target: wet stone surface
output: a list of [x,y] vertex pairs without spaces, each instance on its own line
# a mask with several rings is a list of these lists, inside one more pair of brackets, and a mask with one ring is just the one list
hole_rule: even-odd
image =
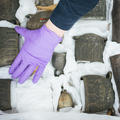
[[2,66],[11,65],[11,64],[17,55],[18,54],[19,46],[18,35],[15,31],[14,29],[8,28],[0,28],[0,67]]
[[0,79],[0,110],[7,111],[5,110],[10,110],[11,109],[11,105],[10,94],[10,88],[11,80],[9,79]]
[[27,22],[27,28],[29,29],[33,29],[31,30],[36,29],[37,29],[41,27],[42,27],[43,24],[47,22],[50,17],[50,16],[52,12],[50,11],[40,11],[42,12],[38,12],[37,14],[31,16],[30,20]]
[[75,41],[75,57],[76,61],[83,61],[98,62],[103,62],[103,53],[105,45],[106,40],[103,38],[95,34],[84,34],[86,35],[78,36],[74,36],[73,38]]
[[[52,64],[55,69],[55,75],[58,76],[56,75],[60,76],[58,75],[63,74],[63,70],[65,66],[66,62],[66,53],[60,53],[54,52],[52,58]],[[58,74],[56,73],[59,72]]]
[[120,0],[113,0],[113,4],[112,17],[112,41],[114,41],[120,43],[120,11],[119,13],[120,9],[120,6],[119,8],[120,4]]
[[15,15],[16,12],[19,6],[19,0],[1,0],[0,3],[0,20],[6,20],[11,21],[16,20]]
[[81,18],[84,19],[96,19],[105,20],[106,18],[106,0],[99,0],[99,3],[97,4],[95,8],[94,8],[90,11],[83,17]]
[[101,112],[109,109],[113,107],[115,97],[114,92],[112,86],[111,80],[112,74],[110,71],[106,76],[107,77],[96,75],[87,75],[82,77],[81,79],[83,80],[85,89],[85,110],[84,112],[88,113],[92,113]]

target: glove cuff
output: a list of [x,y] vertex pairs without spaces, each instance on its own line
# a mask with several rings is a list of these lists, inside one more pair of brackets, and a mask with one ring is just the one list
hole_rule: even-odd
[[59,36],[54,32],[48,28],[47,27],[45,24],[42,26],[42,29],[46,30],[45,31],[50,33],[53,37],[53,38],[57,38],[52,40],[55,40],[55,42],[60,43],[62,41],[62,37]]

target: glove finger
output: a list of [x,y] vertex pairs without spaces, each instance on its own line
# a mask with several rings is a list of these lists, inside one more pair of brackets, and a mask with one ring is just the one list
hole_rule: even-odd
[[16,26],[15,28],[16,32],[23,36],[25,36],[27,33],[28,29],[22,27]]
[[20,75],[18,83],[19,82],[21,84],[25,82],[33,72],[35,70],[36,66],[31,65]]
[[15,73],[14,72],[19,65],[20,65],[21,61],[22,61],[20,56],[18,55],[12,64],[9,70],[9,74]]
[[40,65],[33,78],[33,83],[37,83],[45,68],[45,66],[44,65]]
[[28,64],[21,62],[21,63],[17,68],[12,75],[12,78],[16,79],[17,78],[23,73],[28,66]]

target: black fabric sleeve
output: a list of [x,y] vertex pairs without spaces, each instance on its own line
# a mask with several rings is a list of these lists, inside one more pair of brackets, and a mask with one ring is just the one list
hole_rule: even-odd
[[79,18],[83,16],[96,6],[96,4],[100,1],[98,0],[60,0],[60,1],[56,8],[53,12],[50,18],[50,19],[52,22],[54,24],[61,29],[65,30],[69,30],[72,26]]

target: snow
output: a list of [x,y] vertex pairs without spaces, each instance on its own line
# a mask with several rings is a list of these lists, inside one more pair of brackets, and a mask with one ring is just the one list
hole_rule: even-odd
[[0,120],[120,120],[120,118],[118,117],[109,116],[103,115],[90,114],[70,112],[65,113],[61,112],[57,113],[59,112],[54,113],[52,112],[42,112],[36,111],[38,112],[33,111],[35,112],[23,113],[13,114],[7,115],[7,114],[0,116]]
[[[62,52],[66,52],[66,64],[64,70],[64,75],[57,77],[54,76],[54,69],[51,62],[48,64],[42,76],[37,84],[33,84],[32,81],[33,75],[22,85],[17,83],[17,80],[13,80],[11,83],[11,102],[12,108],[16,110],[18,113],[7,114],[0,111],[0,116],[0,120],[41,120],[39,119],[48,120],[52,120],[56,119],[60,120],[64,120],[68,119],[73,120],[107,120],[105,119],[114,120],[120,120],[120,117],[115,117],[103,115],[93,114],[86,114],[81,112],[84,110],[85,104],[84,85],[83,81],[80,80],[81,76],[90,74],[101,75],[105,75],[108,71],[112,71],[111,70],[110,62],[108,57],[120,53],[120,44],[111,41],[111,31],[112,29],[111,20],[112,0],[107,0],[107,21],[100,21],[92,20],[88,21],[82,20],[77,21],[75,25],[67,32],[65,34],[63,41],[63,43],[58,45],[55,49],[55,51],[60,53]],[[86,33],[94,33],[108,39],[103,55],[103,59],[104,63],[97,62],[89,63],[91,62],[81,63],[76,63],[74,55],[74,42],[75,42],[72,38],[73,36],[82,35]],[[31,14],[36,14],[35,0],[19,0],[20,6],[16,13],[16,17],[20,20],[21,26],[25,27],[27,20],[26,15]],[[62,109],[61,112],[56,112],[57,110],[58,101],[61,91],[61,86],[63,86],[71,95],[75,104],[75,108]],[[115,100],[114,107],[118,115],[119,99],[114,79],[113,76],[111,81],[113,85],[113,88],[115,92]],[[8,73],[9,66],[0,68],[0,78],[12,78]],[[6,21],[0,21],[0,27],[8,27],[13,28],[16,26]],[[22,46],[24,39],[22,36],[20,39],[20,46]],[[60,0],[55,0],[54,3],[56,3]]]
[[19,0],[20,7],[18,9],[16,13],[16,17],[18,18],[21,23],[25,21],[26,18],[25,17],[26,15],[31,14],[35,14],[37,11],[37,9],[35,5],[35,0]]
[[54,0],[54,4],[56,4],[61,0]]
[[3,21],[0,21],[0,27],[6,27],[11,28],[15,28],[16,25],[13,24],[5,20],[1,20]]

